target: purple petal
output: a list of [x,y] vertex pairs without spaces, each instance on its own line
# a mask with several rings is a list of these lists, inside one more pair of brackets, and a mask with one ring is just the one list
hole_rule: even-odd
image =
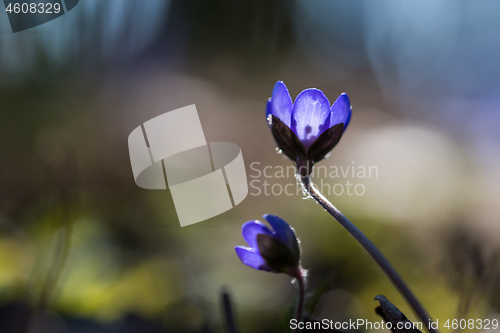
[[306,89],[298,95],[293,106],[292,119],[291,128],[298,137],[303,143],[306,150],[319,135],[329,128],[330,108],[329,102],[325,95],[319,89]]
[[263,216],[266,221],[268,221],[271,226],[275,232],[277,238],[293,251],[297,258],[301,257],[300,256],[300,252],[296,235],[294,229],[285,221],[279,217],[271,214],[267,214]]
[[236,246],[235,249],[238,256],[242,263],[246,265],[255,269],[261,270],[270,271],[270,270],[262,257],[258,251],[253,249],[241,246]]
[[344,130],[348,125],[350,121],[351,115],[352,114],[351,107],[348,95],[346,93],[342,93],[337,99],[332,106],[330,110],[331,111],[330,122],[330,127],[342,123],[344,124]]
[[287,88],[282,81],[278,81],[275,85],[273,91],[271,99],[270,109],[270,113],[279,118],[283,123],[289,127],[291,123],[292,109],[292,100],[289,93]]
[[273,237],[273,234],[265,224],[257,220],[252,220],[254,221],[249,221],[243,224],[242,229],[242,235],[245,240],[251,248],[258,249],[257,240],[257,234],[265,234]]
[[295,238],[295,235],[293,230],[289,224],[278,216],[270,214],[267,214],[263,216],[266,221],[269,222],[275,233],[277,238],[286,244],[287,243],[289,238]]

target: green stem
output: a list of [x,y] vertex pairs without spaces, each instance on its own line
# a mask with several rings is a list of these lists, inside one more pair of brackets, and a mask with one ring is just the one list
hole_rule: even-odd
[[347,230],[372,257],[389,278],[394,285],[403,296],[430,333],[438,333],[438,331],[430,327],[429,323],[431,322],[430,317],[406,284],[389,262],[372,242],[351,222],[331,203],[320,193],[311,181],[310,176],[301,175],[302,183],[307,191],[311,196],[315,200]]

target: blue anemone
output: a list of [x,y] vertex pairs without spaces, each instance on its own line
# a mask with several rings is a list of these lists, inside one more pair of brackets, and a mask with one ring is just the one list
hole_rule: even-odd
[[242,225],[242,234],[249,247],[239,246],[235,247],[236,252],[241,261],[246,265],[255,269],[278,273],[285,273],[295,277],[301,271],[300,264],[300,246],[294,230],[290,225],[278,216],[268,214],[263,217],[271,226],[272,230],[259,220],[248,221]]
[[328,152],[335,147],[350,122],[351,114],[351,106],[347,94],[343,93],[336,100],[331,107],[329,101],[322,91],[313,88],[302,91],[297,97],[293,103],[287,88],[282,81],[278,81],[273,90],[272,96],[268,101],[266,114],[274,137],[280,149],[296,163],[297,158],[314,162],[323,159]]

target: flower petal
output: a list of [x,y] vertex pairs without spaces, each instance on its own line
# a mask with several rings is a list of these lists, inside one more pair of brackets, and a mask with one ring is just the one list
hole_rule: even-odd
[[275,215],[267,214],[263,216],[265,220],[269,222],[275,233],[277,239],[284,243],[294,254],[297,259],[301,258],[300,257],[300,250],[295,232],[292,226],[291,226],[285,221],[281,218]]
[[317,89],[306,89],[298,95],[293,106],[291,128],[303,143],[306,150],[318,136],[330,127],[330,104],[324,93]]
[[263,223],[257,220],[252,220],[254,221],[249,221],[243,224],[242,229],[242,235],[245,240],[252,249],[258,249],[257,240],[257,234],[264,234],[272,236],[273,234],[271,230]]
[[282,81],[278,81],[275,85],[273,91],[271,99],[270,109],[270,113],[277,117],[286,125],[290,128],[292,113],[292,100],[289,93],[288,89]]
[[265,261],[257,250],[252,249],[247,247],[240,246],[236,246],[235,249],[238,256],[242,263],[246,265],[255,269],[261,270],[270,271],[270,270]]
[[346,93],[342,93],[337,99],[332,106],[330,110],[331,113],[330,118],[330,127],[342,123],[344,124],[344,130],[349,124],[352,112],[350,103],[348,95]]

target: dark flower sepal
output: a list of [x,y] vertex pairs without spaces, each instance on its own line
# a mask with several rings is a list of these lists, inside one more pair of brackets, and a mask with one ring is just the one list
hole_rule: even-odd
[[311,145],[308,149],[306,154],[308,159],[316,163],[323,159],[338,143],[344,131],[344,124],[340,123],[331,127],[323,132]]
[[[279,148],[287,157],[296,162],[300,174],[305,175],[309,175],[312,171],[312,165],[322,160],[338,143],[344,131],[344,123],[337,124],[324,131],[310,146],[307,150],[294,132],[277,117],[273,115],[269,115],[270,125],[273,136]],[[305,166],[307,171],[301,171],[298,167]]]
[[304,146],[300,140],[294,132],[285,124],[277,117],[273,115],[269,115],[270,119],[270,125],[272,134],[277,144],[279,149],[289,158],[293,161],[296,161],[298,157],[306,158],[306,150]]
[[257,242],[260,254],[265,261],[268,267],[272,269],[275,272],[280,273],[284,273],[292,276],[299,267],[299,258],[281,241],[274,237],[264,234],[259,234],[257,237]]

